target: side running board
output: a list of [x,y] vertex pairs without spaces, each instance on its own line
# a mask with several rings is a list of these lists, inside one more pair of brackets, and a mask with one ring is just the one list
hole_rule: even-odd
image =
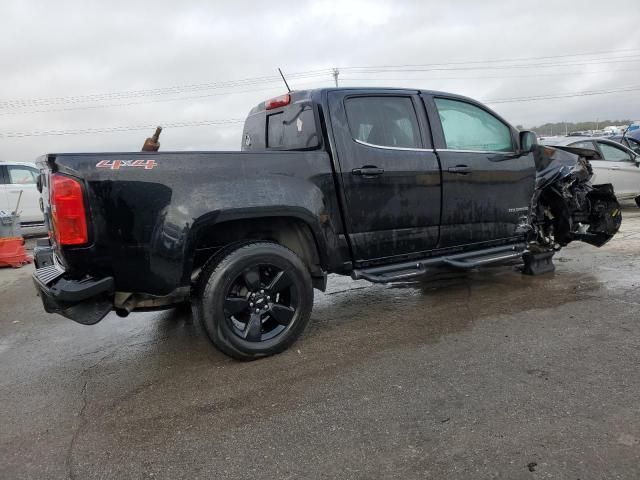
[[473,251],[422,259],[413,261],[353,270],[351,274],[353,280],[364,279],[374,283],[384,283],[408,280],[426,275],[429,268],[440,267],[448,267],[466,270],[495,263],[502,263],[522,258],[522,255],[526,248],[525,243],[519,243]]

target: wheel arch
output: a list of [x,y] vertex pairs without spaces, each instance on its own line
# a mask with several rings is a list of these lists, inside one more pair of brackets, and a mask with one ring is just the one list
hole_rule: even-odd
[[323,276],[328,266],[326,243],[318,219],[309,212],[301,208],[291,208],[283,209],[266,208],[223,212],[203,216],[195,222],[191,230],[187,244],[187,270],[185,274],[190,276],[192,280],[199,274],[199,270],[208,259],[227,246],[246,241],[263,240],[272,241],[288,248],[298,255],[307,266],[314,280]]

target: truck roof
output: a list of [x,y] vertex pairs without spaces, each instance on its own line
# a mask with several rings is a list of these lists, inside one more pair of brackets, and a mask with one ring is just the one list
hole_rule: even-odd
[[[305,100],[317,100],[322,97],[325,93],[335,91],[374,92],[391,92],[414,93],[422,93],[432,95],[444,95],[466,100],[476,104],[479,102],[471,98],[460,95],[447,92],[432,90],[428,90],[416,88],[396,87],[326,87],[322,88],[301,90],[293,90],[288,93],[292,97],[291,100],[292,103]],[[252,108],[249,113],[249,116],[261,112],[265,110],[265,105],[268,99]],[[285,91],[282,95],[287,94]]]

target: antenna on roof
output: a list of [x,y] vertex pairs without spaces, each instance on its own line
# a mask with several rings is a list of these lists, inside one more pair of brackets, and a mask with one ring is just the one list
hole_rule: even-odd
[[291,90],[281,69],[278,66],[278,70],[288,90],[288,92],[291,92]]

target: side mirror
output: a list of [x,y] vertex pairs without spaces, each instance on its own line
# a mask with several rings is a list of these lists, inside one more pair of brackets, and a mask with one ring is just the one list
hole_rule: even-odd
[[528,131],[524,130],[519,132],[520,152],[524,154],[530,153],[533,149],[538,143],[537,135],[532,131]]

